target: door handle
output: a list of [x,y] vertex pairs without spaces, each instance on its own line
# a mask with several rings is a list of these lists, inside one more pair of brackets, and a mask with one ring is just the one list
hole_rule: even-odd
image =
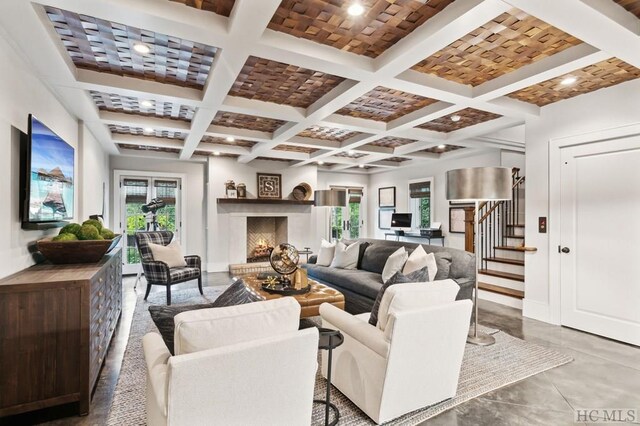
[[565,253],[566,254],[570,252],[570,249],[567,247],[562,247],[561,250],[559,246],[559,252]]

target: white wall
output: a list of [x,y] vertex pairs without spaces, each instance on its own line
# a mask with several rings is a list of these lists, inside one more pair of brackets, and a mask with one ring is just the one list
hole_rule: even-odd
[[[549,143],[550,139],[588,133],[601,130],[640,123],[640,80],[636,80],[553,104],[542,108],[540,117],[527,121],[526,138],[526,216],[527,224],[525,237],[526,244],[538,248],[537,252],[526,255],[525,274],[525,295],[523,315],[545,321],[550,321],[549,290],[551,286],[557,286],[561,284],[550,279],[549,262],[550,257],[558,255],[556,250],[549,247],[549,234],[541,234],[537,232],[537,218],[541,216],[549,216]],[[624,248],[624,242],[618,241],[610,244]],[[548,217],[549,224],[558,218]],[[602,229],[593,232],[606,232],[606,227]],[[628,244],[637,243],[630,240]],[[557,191],[557,187],[550,190]]]
[[[453,169],[471,167],[496,166],[501,165],[500,151],[496,151],[472,156],[447,160],[440,160],[422,164],[418,166],[403,168],[396,170],[370,175],[368,209],[370,217],[368,234],[370,238],[384,239],[384,233],[391,231],[378,229],[378,189],[382,187],[396,186],[396,212],[409,212],[409,204],[408,185],[409,180],[433,177],[432,200],[432,222],[441,222],[446,246],[464,250],[464,234],[452,234],[448,232],[449,226],[449,202],[446,198],[446,172]],[[433,244],[440,243],[433,240]]]
[[[81,188],[80,183],[84,177],[79,173],[78,164],[84,159],[78,154],[79,142],[79,129],[77,119],[68,112],[49,89],[33,74],[32,69],[13,49],[7,41],[5,34],[0,34],[0,94],[0,143],[2,147],[2,154],[0,158],[0,168],[3,174],[0,180],[0,197],[3,201],[0,205],[0,241],[0,278],[30,266],[33,262],[28,246],[47,235],[54,235],[59,231],[55,229],[44,231],[26,231],[21,229],[19,200],[20,160],[19,151],[20,131],[27,132],[28,114],[32,113],[76,149],[76,169],[74,173],[76,183],[75,206],[75,220],[81,217],[86,195],[96,191],[91,183]],[[102,175],[104,163],[100,162],[95,172]],[[102,150],[98,144],[89,141],[92,150]],[[94,202],[87,202],[89,207]]]
[[[110,177],[114,190],[111,195],[111,202],[112,210],[115,209],[113,197],[119,196],[119,182],[113,182],[114,177],[113,170],[119,170],[153,172],[160,174],[164,173],[177,173],[186,175],[186,182],[183,182],[183,200],[186,204],[186,216],[183,220],[186,239],[185,254],[194,254],[206,259],[206,197],[205,186],[206,164],[202,162],[192,162],[154,158],[119,156],[110,156],[110,163],[111,170]],[[112,221],[116,230],[120,221],[120,212],[112,211]]]
[[94,214],[102,214],[104,203],[104,220],[107,226],[114,226],[110,220],[109,196],[110,190],[109,157],[108,153],[104,151],[100,143],[83,123],[79,125],[79,139],[80,143],[78,155],[79,184],[80,192],[83,195],[79,205],[79,217],[85,219]]
[[[282,174],[282,197],[287,198],[295,186],[301,183],[308,183],[314,191],[318,188],[317,183],[318,175],[316,165],[310,165],[293,168],[289,167],[287,163],[275,161],[253,161],[248,164],[239,163],[234,159],[210,157],[208,171],[208,202],[209,206],[207,219],[208,253],[208,271],[219,271],[228,270],[229,260],[229,226],[230,221],[229,216],[230,209],[217,206],[217,198],[225,198],[225,188],[224,183],[228,180],[233,180],[236,184],[245,183],[247,190],[247,197],[252,198],[256,197],[257,189],[257,172]],[[306,209],[304,225],[308,232],[293,235],[289,235],[290,242],[299,248],[306,246],[315,247],[316,209],[310,206]],[[282,213],[288,210],[283,206],[274,206],[271,210],[275,213]]]

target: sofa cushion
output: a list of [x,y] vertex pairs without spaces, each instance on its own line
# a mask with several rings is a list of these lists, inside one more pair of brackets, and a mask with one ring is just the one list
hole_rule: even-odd
[[366,250],[370,245],[371,244],[365,241],[353,240],[342,239],[341,242],[348,246],[355,243],[359,243],[359,254],[358,258],[357,269],[362,269],[362,261]]
[[330,266],[334,268],[347,269],[357,269],[357,266],[359,254],[359,249],[360,243],[355,243],[348,246],[342,242],[338,242],[335,247],[335,251],[333,260]]
[[344,288],[353,292],[367,297],[371,299],[375,299],[383,283],[380,274],[375,273],[362,270],[349,270],[339,269],[310,264],[303,265],[307,271],[310,278],[319,280],[333,285],[339,288]]
[[174,342],[176,355],[192,353],[278,335],[289,333],[298,330],[301,306],[295,299],[288,297],[228,307],[196,310],[181,313],[175,316],[175,333]]
[[329,266],[331,263],[334,257],[335,248],[336,244],[322,239],[320,248],[319,253],[317,257],[316,263],[323,266]]
[[429,272],[426,266],[423,268],[405,275],[398,271],[387,281],[384,284],[379,291],[373,306],[368,322],[372,325],[376,326],[378,322],[378,313],[381,301],[387,289],[391,286],[396,284],[411,283],[420,283],[429,281]]
[[447,252],[442,251],[435,253],[435,257],[437,268],[437,272],[434,281],[449,279],[447,278],[453,278],[451,275],[451,271],[452,255]]
[[407,260],[402,271],[405,275],[421,269],[427,266],[429,274],[429,278],[428,281],[433,281],[437,273],[437,265],[435,257],[433,253],[427,253],[424,249],[422,245],[419,245],[411,254]]
[[371,272],[381,274],[388,258],[398,249],[398,246],[392,245],[393,246],[373,243],[365,251],[362,262],[362,269]]
[[408,253],[404,247],[400,247],[393,253],[389,257],[386,262],[384,268],[382,272],[382,280],[385,284],[391,277],[398,272],[401,272],[408,258]]
[[176,306],[154,305],[149,307],[149,311],[152,319],[172,355],[174,354],[174,330],[175,326],[174,319],[177,314],[188,311],[218,307],[231,306],[253,302],[259,300],[249,292],[245,290],[245,286],[243,281],[239,278],[230,286],[212,303],[190,305]]

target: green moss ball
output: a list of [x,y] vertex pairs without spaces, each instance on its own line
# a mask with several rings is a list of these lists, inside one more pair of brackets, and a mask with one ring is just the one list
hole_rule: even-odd
[[105,239],[113,239],[115,236],[114,232],[106,228],[104,228],[100,231],[100,235]]
[[66,225],[60,230],[59,235],[66,234],[71,234],[76,235],[80,231],[81,225],[76,223],[71,223]]
[[98,231],[99,232],[102,230],[103,226],[101,222],[99,220],[95,219],[88,219],[82,223],[83,227],[85,225],[91,225],[95,227]]
[[98,230],[96,227],[90,224],[83,224],[77,236],[79,240],[93,240],[102,239]]
[[64,234],[60,234],[52,239],[52,241],[77,241],[78,239],[76,235],[71,233],[62,233]]

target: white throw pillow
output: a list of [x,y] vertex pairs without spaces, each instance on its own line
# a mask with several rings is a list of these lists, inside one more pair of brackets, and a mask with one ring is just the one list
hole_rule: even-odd
[[329,266],[333,261],[336,244],[329,242],[324,239],[322,239],[320,250],[317,259],[316,264],[320,266]]
[[386,262],[382,272],[382,280],[384,284],[396,273],[402,270],[407,260],[408,256],[405,247],[401,247],[390,255]]
[[341,242],[336,243],[335,251],[333,260],[330,266],[335,268],[344,269],[350,269],[352,270],[357,269],[360,242],[354,243],[348,246]]
[[169,268],[177,268],[186,267],[187,264],[184,258],[180,244],[176,241],[173,241],[166,246],[159,244],[149,243],[149,247],[153,256],[154,261],[160,261],[166,263]]
[[411,254],[408,258],[402,272],[405,276],[413,272],[419,270],[425,267],[428,269],[429,281],[433,281],[437,273],[437,265],[434,253],[427,253],[420,244]]

